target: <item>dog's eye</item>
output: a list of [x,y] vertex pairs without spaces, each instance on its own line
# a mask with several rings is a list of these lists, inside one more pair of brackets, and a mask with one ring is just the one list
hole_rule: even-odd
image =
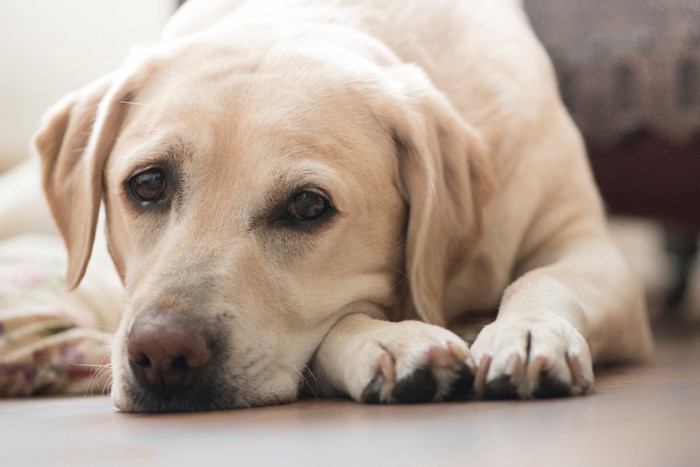
[[328,211],[330,204],[328,200],[320,194],[310,191],[302,191],[295,194],[287,205],[286,210],[289,215],[294,219],[300,221],[312,221],[320,218]]
[[163,170],[155,168],[156,169],[150,169],[135,175],[128,180],[128,190],[134,199],[143,205],[147,205],[155,203],[161,200],[165,194],[166,186],[166,178]]

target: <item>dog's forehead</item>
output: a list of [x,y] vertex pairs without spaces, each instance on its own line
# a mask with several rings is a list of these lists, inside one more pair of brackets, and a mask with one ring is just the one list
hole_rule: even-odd
[[[350,85],[348,77],[330,77],[294,69],[287,71],[274,67],[251,69],[250,64],[227,60],[220,60],[197,69],[186,65],[161,67],[124,105],[130,106],[118,143],[129,158],[169,151],[178,159],[196,154],[198,162],[211,157],[253,155],[258,165],[279,164],[278,156],[297,158],[321,157],[333,164],[343,162],[343,155],[355,153],[359,147],[376,146],[383,135],[363,95]],[[234,164],[241,158],[226,157],[227,165]],[[351,157],[350,165],[357,163],[356,157]]]
[[183,46],[179,45],[168,52],[147,57],[144,64],[150,75],[135,92],[135,105],[152,106],[148,118],[152,120],[154,111],[159,119],[178,118],[183,111],[205,119],[213,117],[226,123],[236,119],[245,119],[250,122],[298,123],[320,129],[328,124],[328,117],[368,111],[367,93],[362,91],[377,79],[377,67],[368,66],[365,60],[353,60],[350,55],[330,60],[326,53],[317,52],[311,53],[303,47],[284,44],[274,41],[259,48],[245,47],[208,41],[202,41]]

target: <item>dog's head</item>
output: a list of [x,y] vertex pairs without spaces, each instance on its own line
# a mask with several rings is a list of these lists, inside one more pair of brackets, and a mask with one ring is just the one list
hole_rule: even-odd
[[78,286],[90,256],[100,204],[105,204],[109,250],[126,289],[128,301],[113,348],[113,400],[124,411],[202,410],[279,403],[296,398],[306,367],[328,330],[346,313],[364,313],[391,318],[415,317],[440,324],[444,279],[466,259],[479,230],[481,204],[492,186],[478,136],[418,69],[369,52],[347,53],[342,59],[298,42],[295,48],[282,40],[256,51],[187,41],[169,49],[144,51],[117,72],[64,99],[50,111],[35,141],[43,162],[43,181],[47,198],[69,253],[67,286]]

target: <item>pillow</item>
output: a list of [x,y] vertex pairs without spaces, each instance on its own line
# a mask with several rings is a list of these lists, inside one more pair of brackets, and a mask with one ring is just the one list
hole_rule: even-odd
[[59,237],[49,235],[30,234],[14,237],[0,242],[0,397],[57,394],[101,394],[107,392],[110,379],[109,360],[111,338],[118,325],[124,299],[122,290],[112,266],[104,255],[96,255],[81,286],[74,292],[66,292],[63,279],[66,266],[65,250]]

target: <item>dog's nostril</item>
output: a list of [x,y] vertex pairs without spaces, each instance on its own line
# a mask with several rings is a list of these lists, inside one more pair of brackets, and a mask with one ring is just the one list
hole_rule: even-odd
[[184,371],[185,371],[191,368],[188,364],[187,359],[183,356],[177,356],[173,361],[171,366],[173,370]]
[[144,369],[147,369],[151,367],[151,362],[147,355],[143,354],[141,354],[139,358],[135,360],[133,360],[135,364]]

